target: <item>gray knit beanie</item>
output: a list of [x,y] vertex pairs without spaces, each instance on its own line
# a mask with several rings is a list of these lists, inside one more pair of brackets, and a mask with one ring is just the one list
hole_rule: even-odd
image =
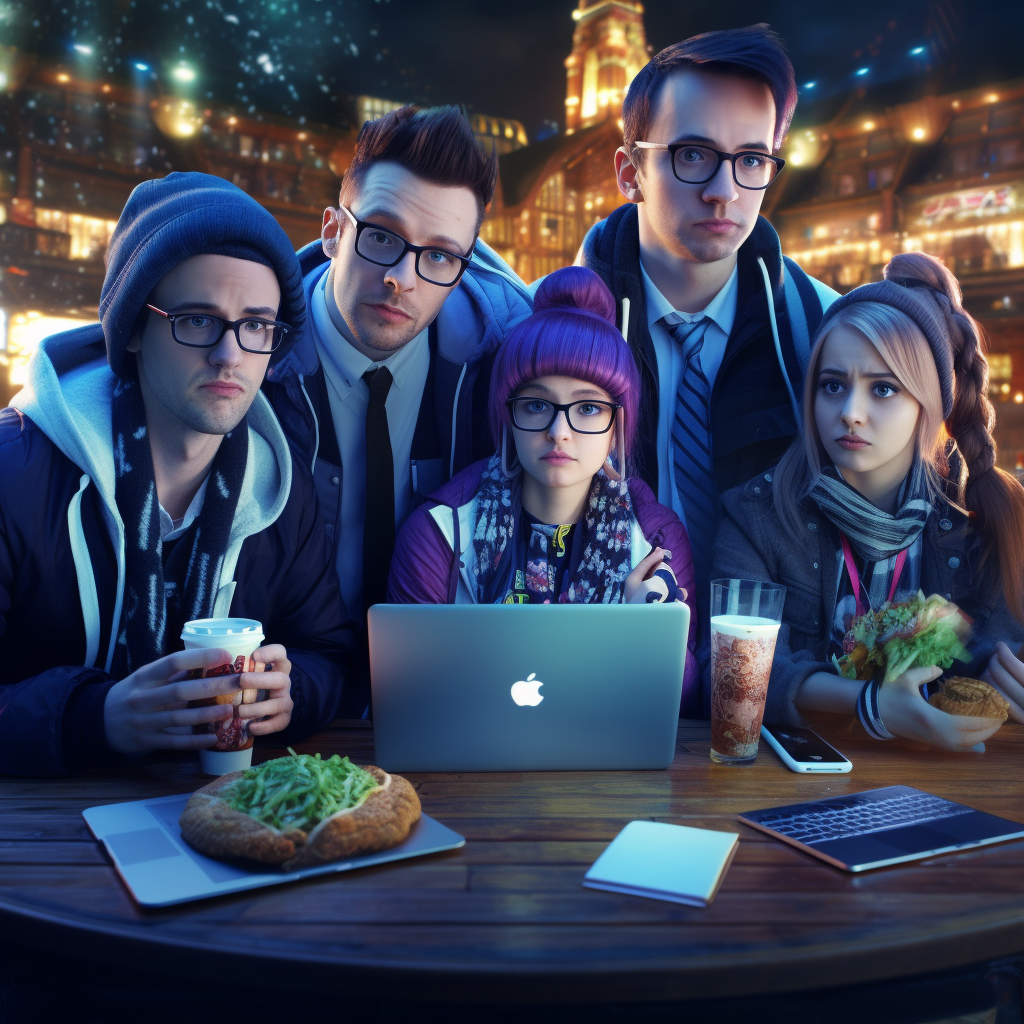
[[888,279],[859,286],[835,301],[827,310],[814,340],[822,338],[830,329],[835,317],[841,310],[857,303],[872,302],[893,307],[908,316],[924,335],[932,352],[938,375],[943,407],[943,417],[947,419],[953,409],[954,393],[953,353],[943,312],[931,289],[926,283],[908,279]]

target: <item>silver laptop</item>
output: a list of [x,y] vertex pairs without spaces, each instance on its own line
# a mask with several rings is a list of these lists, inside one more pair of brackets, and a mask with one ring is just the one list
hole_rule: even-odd
[[373,719],[377,764],[389,772],[658,769],[668,768],[674,757],[690,612],[684,603],[640,605],[374,605],[368,613]]

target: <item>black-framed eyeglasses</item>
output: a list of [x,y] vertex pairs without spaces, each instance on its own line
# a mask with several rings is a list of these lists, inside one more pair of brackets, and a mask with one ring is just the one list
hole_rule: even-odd
[[278,348],[290,330],[290,326],[282,322],[250,317],[230,321],[204,313],[179,313],[171,314],[147,303],[146,308],[166,318],[170,324],[173,340],[186,347],[211,348],[216,346],[227,329],[232,331],[240,348],[244,351],[259,354],[270,354]]
[[540,432],[549,429],[556,419],[559,412],[564,412],[570,429],[580,434],[603,434],[613,426],[616,411],[621,408],[621,404],[589,399],[566,404],[559,404],[535,397],[510,398],[506,403],[514,426],[523,431]]
[[640,149],[669,151],[674,177],[683,183],[702,184],[712,180],[716,176],[723,161],[731,161],[734,180],[737,186],[751,190],[762,190],[768,187],[785,165],[785,160],[759,151],[742,151],[735,153],[727,153],[704,146],[687,143],[666,144],[638,141],[633,144]]
[[458,283],[470,263],[472,252],[466,257],[435,247],[414,245],[393,231],[371,223],[358,220],[346,206],[340,208],[356,228],[355,251],[361,258],[380,266],[389,267],[397,265],[407,252],[415,253],[415,271],[418,276],[429,283],[445,287],[451,287]]

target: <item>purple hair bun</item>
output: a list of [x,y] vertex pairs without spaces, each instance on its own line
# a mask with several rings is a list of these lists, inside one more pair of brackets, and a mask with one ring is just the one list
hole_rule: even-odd
[[584,313],[599,317],[614,326],[616,321],[614,296],[597,274],[587,268],[571,266],[561,269],[547,276],[540,285],[534,299],[534,312],[539,313],[548,309],[556,309]]

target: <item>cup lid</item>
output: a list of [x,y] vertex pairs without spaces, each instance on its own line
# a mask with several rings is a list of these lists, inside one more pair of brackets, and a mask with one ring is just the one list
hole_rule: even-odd
[[193,620],[185,623],[181,635],[181,639],[194,636],[214,636],[218,637],[237,636],[263,636],[262,624],[256,620],[241,618],[210,618]]

